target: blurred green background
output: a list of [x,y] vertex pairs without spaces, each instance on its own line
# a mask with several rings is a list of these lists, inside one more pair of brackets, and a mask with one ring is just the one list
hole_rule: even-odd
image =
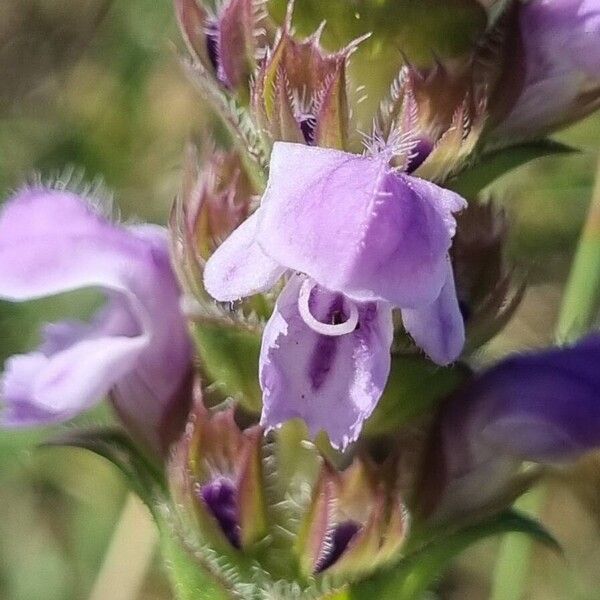
[[[164,223],[177,189],[182,148],[188,136],[211,127],[211,116],[186,81],[177,63],[178,37],[169,0],[0,0],[0,189],[2,198],[36,173],[46,180],[70,180],[72,186],[100,182],[114,193],[123,218],[137,218]],[[151,563],[153,540],[143,513],[129,503],[123,481],[110,465],[81,451],[34,448],[48,432],[0,432],[0,600],[131,600],[171,598],[160,565]],[[510,351],[549,343],[562,288],[589,199],[596,170],[600,117],[595,116],[556,137],[582,149],[577,155],[540,160],[499,181],[490,192],[505,204],[512,220],[511,254],[531,283],[525,302],[505,332],[494,341],[480,359],[484,361]],[[353,86],[366,85],[370,99],[361,106],[360,117],[366,120],[401,61],[401,48],[415,61],[428,60],[427,42],[416,43],[402,10],[452,10],[443,20],[450,34],[432,26],[425,33],[443,41],[435,52],[459,52],[482,25],[482,14],[474,0],[428,1],[345,0],[319,3],[315,0],[297,0],[298,26],[307,31],[325,16],[330,20],[327,42],[338,45],[371,28],[385,28],[385,36],[364,46],[355,57]],[[549,482],[550,493],[541,515],[566,548],[564,561],[537,548],[529,574],[526,598],[592,600],[600,597],[600,461],[593,457]],[[95,294],[86,292],[18,306],[0,302],[0,357],[33,347],[39,323],[64,316],[87,315],[99,301]],[[471,550],[440,583],[436,598],[489,599],[490,575],[498,542],[486,542]],[[79,420],[88,423],[111,418],[102,407]],[[110,552],[110,543],[118,521],[122,525]],[[275,2],[274,15],[281,18],[283,2]],[[130,583],[141,572],[138,589]]]

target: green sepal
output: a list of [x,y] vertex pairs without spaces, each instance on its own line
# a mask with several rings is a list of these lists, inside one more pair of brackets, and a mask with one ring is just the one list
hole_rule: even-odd
[[39,447],[72,447],[88,450],[104,458],[116,466],[124,476],[131,490],[137,494],[146,504],[153,514],[157,498],[163,496],[166,492],[166,486],[163,474],[157,466],[139,450],[125,432],[115,427],[94,427],[85,429],[77,429],[59,434],[43,442]]
[[390,433],[404,425],[409,421],[430,410],[439,401],[456,389],[468,377],[470,372],[467,366],[460,363],[446,368],[440,367],[420,356],[406,356],[398,355],[392,357],[392,364],[388,381],[382,397],[373,414],[365,424],[364,432],[367,436],[381,434]]
[[226,582],[222,581],[216,573],[211,572],[209,567],[201,565],[191,549],[186,548],[178,532],[178,527],[174,520],[174,514],[168,505],[164,504],[155,514],[155,521],[159,530],[161,554],[166,567],[169,580],[176,600],[231,600],[235,597],[229,590]]
[[210,381],[217,383],[225,394],[231,396],[248,410],[254,413],[260,412],[262,404],[262,395],[257,377],[261,340],[260,327],[246,326],[242,323],[205,319],[193,324],[193,333],[204,371],[208,376]]
[[560,546],[553,536],[537,521],[517,511],[509,509],[477,523],[432,540],[420,549],[405,557],[395,568],[353,585],[348,596],[348,600],[361,600],[365,598],[378,598],[378,600],[419,600],[437,578],[441,576],[453,558],[475,543],[491,536],[507,533],[522,533],[529,536],[557,552],[561,552]]
[[535,159],[547,156],[566,154],[577,152],[577,149],[550,139],[540,140],[506,147],[483,154],[474,162],[461,171],[458,175],[448,182],[447,187],[467,198],[475,198],[479,192],[506,173]]

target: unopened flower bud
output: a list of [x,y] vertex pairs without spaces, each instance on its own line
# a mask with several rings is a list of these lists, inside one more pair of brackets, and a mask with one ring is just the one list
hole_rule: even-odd
[[325,462],[314,490],[312,505],[301,529],[298,541],[301,568],[308,574],[324,574],[352,579],[383,566],[398,557],[408,532],[408,514],[404,505],[379,477],[359,459],[355,460],[344,472],[336,472],[331,465]]
[[256,59],[265,43],[265,34],[262,24],[266,16],[263,2],[255,0],[230,0],[220,3],[218,10],[213,11],[198,0],[175,0],[175,7],[181,30],[191,52],[209,73],[212,73],[221,85],[230,90],[240,90],[247,89],[248,81],[256,66]]
[[250,205],[255,192],[237,153],[212,149],[203,151],[204,156],[200,157],[196,148],[190,144],[187,148],[182,189],[171,218],[171,226],[174,244],[174,251],[182,278],[191,292],[197,292],[204,263],[223,240],[247,218],[250,210]]
[[341,149],[346,147],[348,136],[349,109],[346,88],[346,71],[348,60],[360,40],[353,42],[341,51],[331,54],[326,52],[320,45],[321,27],[311,36],[301,41],[295,39],[291,33],[291,3],[286,21],[274,45],[260,66],[252,92],[252,104],[260,124],[270,141],[280,140]]
[[243,432],[235,422],[232,408],[212,414],[198,401],[190,418],[185,434],[175,447],[169,470],[173,495],[189,513],[195,515],[195,523],[204,541],[218,548],[240,549],[248,547],[264,536],[266,528],[266,518],[261,459],[262,430],[258,427],[251,427]]
[[486,105],[483,85],[474,83],[474,72],[471,64],[452,66],[438,62],[432,69],[421,70],[410,64],[405,65],[392,86],[389,98],[382,103],[374,137],[389,144],[391,140],[397,140],[399,151],[395,161],[397,166],[408,172],[429,180],[442,182],[462,165],[475,146],[483,129]]
[[594,0],[531,0],[515,4],[506,38],[505,73],[494,94],[493,107],[495,128],[490,134],[496,143],[541,136],[581,118],[600,106],[600,5]]

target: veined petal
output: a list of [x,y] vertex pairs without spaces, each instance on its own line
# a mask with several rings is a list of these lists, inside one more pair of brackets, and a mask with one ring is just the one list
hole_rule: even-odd
[[405,177],[406,182],[421,198],[425,199],[438,210],[444,221],[451,237],[454,237],[456,229],[456,220],[452,213],[459,212],[467,208],[467,201],[459,195],[452,191],[441,187],[427,180],[415,177]]
[[258,221],[260,217],[259,210],[242,223],[217,249],[206,264],[204,275],[204,282],[207,292],[216,299],[220,301],[235,301],[241,298],[262,292],[271,288],[283,274],[285,270],[281,265],[265,254],[256,240],[256,232]]
[[449,258],[447,260],[445,282],[437,299],[432,303],[421,308],[407,309],[402,309],[402,318],[404,326],[416,342],[434,362],[440,365],[445,365],[454,361],[460,356],[465,340],[465,328],[456,293],[453,273]]
[[340,292],[359,301],[383,300],[397,306],[417,306],[425,302],[431,302],[438,296],[445,279],[446,257],[454,230],[452,212],[464,205],[452,194],[415,178],[391,172],[386,156],[364,157],[333,150],[280,142],[275,144],[271,160],[269,184],[263,198],[257,237],[266,254],[288,268],[306,273],[324,287]]
[[[328,432],[332,445],[344,448],[358,437],[364,421],[372,412],[383,391],[390,370],[390,349],[393,331],[391,308],[388,304],[371,302],[358,304],[358,325],[354,332],[335,337],[319,334],[308,326],[299,312],[298,301],[302,285],[305,280],[302,276],[294,276],[288,283],[279,298],[274,312],[265,329],[260,360],[260,378],[264,400],[262,422],[268,428],[274,428],[291,419],[300,418],[305,421],[312,436],[322,430]],[[318,287],[313,290],[309,303],[311,312],[322,323],[331,323],[337,314],[346,317],[343,296]]]
[[161,431],[166,416],[170,413],[190,369],[191,347],[184,320],[179,310],[179,290],[171,268],[165,229],[153,226],[120,227],[109,222],[88,203],[73,193],[39,187],[25,188],[8,201],[0,216],[0,297],[20,301],[91,286],[103,290],[109,299],[90,324],[67,322],[47,327],[44,342],[38,352],[9,361],[3,381],[4,421],[13,425],[41,423],[66,419],[87,408],[111,390],[118,413],[127,414],[137,437],[156,450],[162,448]]

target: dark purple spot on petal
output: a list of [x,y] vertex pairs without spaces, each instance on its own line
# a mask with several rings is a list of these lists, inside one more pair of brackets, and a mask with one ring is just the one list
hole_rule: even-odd
[[309,375],[313,391],[317,391],[324,383],[334,363],[339,339],[334,337],[321,335],[314,349],[310,362],[309,371]]
[[341,523],[336,526],[333,532],[331,540],[331,545],[323,559],[321,561],[316,570],[317,573],[323,572],[337,562],[345,552],[349,544],[354,537],[361,529],[361,525],[353,521],[349,520]]
[[[335,360],[338,345],[340,341],[339,338],[324,335],[320,335],[312,355],[309,365],[309,375],[313,391],[318,390],[325,382],[331,370]],[[322,315],[313,313],[320,320],[325,323],[337,325],[347,321],[347,316],[344,310],[344,299],[341,294],[332,295],[326,314]],[[309,302],[309,306],[311,310],[316,310],[319,303],[316,296],[322,291],[315,288],[312,293]]]
[[199,490],[199,496],[217,521],[223,532],[232,545],[236,548],[240,548],[240,530],[238,512],[237,491],[233,482],[225,477],[221,477],[201,486]]

